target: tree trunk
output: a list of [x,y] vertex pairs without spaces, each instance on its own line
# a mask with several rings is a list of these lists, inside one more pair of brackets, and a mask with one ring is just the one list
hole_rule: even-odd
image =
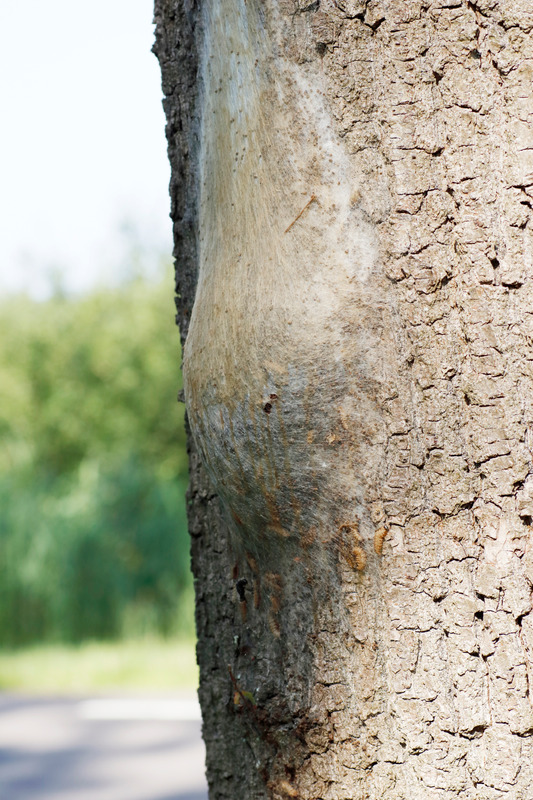
[[533,11],[528,0],[176,0],[156,0],[157,44],[165,94],[178,279],[178,314],[185,345],[184,380],[191,430],[190,526],[197,591],[198,652],[210,798],[218,800],[344,800],[531,799],[533,779],[533,713],[529,689],[533,652],[531,523],[533,518],[532,422],[533,418],[533,293],[532,289],[533,115]]

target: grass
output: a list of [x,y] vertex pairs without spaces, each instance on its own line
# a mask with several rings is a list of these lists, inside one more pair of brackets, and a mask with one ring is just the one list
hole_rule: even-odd
[[90,642],[76,646],[54,645],[43,645],[12,651],[0,651],[0,690],[36,693],[86,693],[111,691],[165,691],[195,689],[198,684],[198,672],[195,656],[195,642],[191,639],[165,639],[150,637],[119,642]]

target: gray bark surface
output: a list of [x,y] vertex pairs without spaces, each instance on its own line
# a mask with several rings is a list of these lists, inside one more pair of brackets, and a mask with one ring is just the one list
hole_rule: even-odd
[[410,0],[207,0],[203,3],[156,0],[157,52],[163,74],[178,278],[178,316],[185,344],[185,389],[191,428],[190,528],[197,593],[198,653],[210,793],[212,799],[393,800],[531,800],[533,792],[533,713],[529,688],[533,649],[531,524],[533,519],[532,420],[533,315],[531,210],[533,199],[533,11],[526,0]]

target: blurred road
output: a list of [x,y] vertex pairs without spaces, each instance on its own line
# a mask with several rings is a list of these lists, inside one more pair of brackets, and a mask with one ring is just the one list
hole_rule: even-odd
[[107,701],[103,698],[40,698],[0,694],[0,800],[208,800],[204,772],[204,748],[201,738],[197,704],[193,697],[148,698],[122,697]]

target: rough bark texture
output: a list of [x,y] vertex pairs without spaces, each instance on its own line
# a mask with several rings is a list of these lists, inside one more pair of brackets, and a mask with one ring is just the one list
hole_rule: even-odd
[[156,0],[157,52],[162,68],[170,154],[181,330],[186,335],[198,279],[197,300],[186,350],[186,391],[193,431],[209,480],[192,444],[190,514],[208,779],[213,800],[301,798],[305,800],[490,800],[503,797],[531,800],[533,780],[533,715],[529,687],[533,660],[532,582],[533,267],[530,213],[533,200],[533,11],[528,0],[369,0],[190,0]]

